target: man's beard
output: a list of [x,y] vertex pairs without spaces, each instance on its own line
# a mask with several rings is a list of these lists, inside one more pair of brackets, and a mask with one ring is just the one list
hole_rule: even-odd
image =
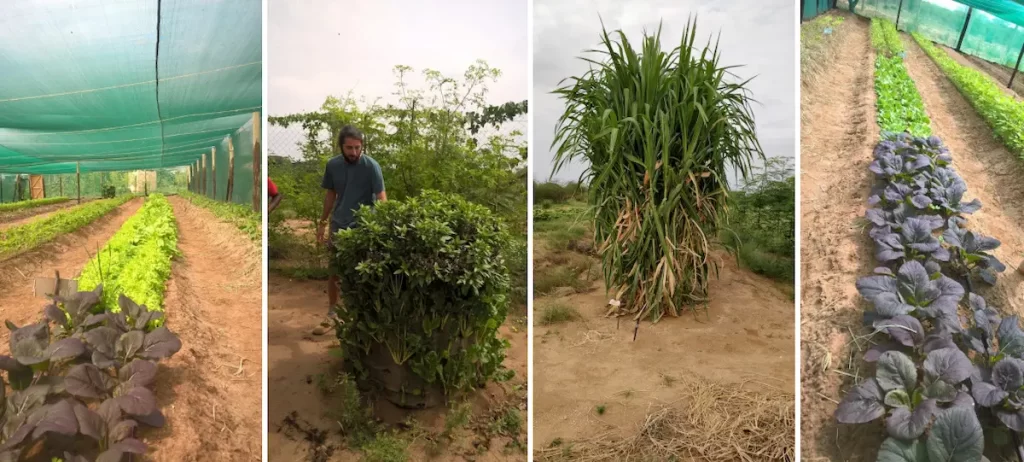
[[345,160],[348,164],[353,164],[357,163],[361,155],[357,155],[352,158],[345,154],[343,154],[343,156]]

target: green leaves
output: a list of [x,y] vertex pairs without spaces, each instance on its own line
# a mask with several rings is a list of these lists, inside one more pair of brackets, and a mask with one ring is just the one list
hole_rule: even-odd
[[103,216],[127,201],[131,200],[135,196],[128,195],[113,199],[100,200],[62,210],[37,220],[32,221],[20,226],[9,228],[0,232],[0,257],[5,257],[28,250],[53,239],[61,235],[73,232]]
[[913,37],[925,52],[939,67],[988,124],[992,127],[994,133],[1008,148],[1024,160],[1024,102],[1016,100],[1002,91],[1001,85],[982,72],[958,63],[928,40],[915,33]]
[[877,105],[878,123],[882,130],[897,133],[907,131],[916,136],[927,136],[931,135],[930,120],[925,111],[923,101],[907,71],[900,56],[886,57],[880,54],[876,57],[875,78],[875,88],[878,96]]
[[[103,284],[104,288],[101,306],[117,313],[120,309],[118,299],[122,294],[151,310],[162,311],[165,283],[170,275],[172,258],[177,255],[177,229],[171,205],[163,195],[151,194],[137,213],[126,221],[118,231],[107,243],[87,264],[78,280],[80,289],[89,290]],[[161,318],[151,323],[150,328],[158,327],[162,322]]]
[[692,20],[684,29],[678,47],[665,52],[658,33],[644,36],[637,50],[621,31],[602,30],[600,49],[591,51],[598,56],[582,59],[591,63],[591,69],[554,91],[567,105],[557,125],[553,146],[557,147],[555,171],[577,161],[589,166],[584,174],[595,223],[595,240],[600,246],[606,285],[623,303],[623,311],[639,318],[648,313],[654,321],[666,313],[677,315],[687,304],[692,307],[705,298],[711,272],[709,236],[716,236],[729,193],[726,170],[733,166],[742,178],[748,177],[753,158],[764,158],[756,133],[747,82],[735,83],[727,68],[720,65],[718,50],[709,42],[702,47],[696,46],[696,23]]
[[343,322],[338,327],[344,357],[354,361],[357,369],[368,371],[370,378],[386,385],[395,379],[377,374],[383,369],[404,369],[405,380],[388,389],[420,390],[437,383],[447,393],[463,392],[492,379],[500,372],[506,346],[495,336],[506,315],[510,282],[505,258],[513,244],[499,219],[486,209],[456,196],[427,191],[420,196],[406,200],[378,203],[373,209],[363,208],[357,214],[358,228],[340,231],[334,239],[339,253],[333,256],[339,266],[343,305],[334,311]]

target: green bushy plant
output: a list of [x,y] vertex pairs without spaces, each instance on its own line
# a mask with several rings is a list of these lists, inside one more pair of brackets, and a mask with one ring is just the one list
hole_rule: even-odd
[[[505,319],[509,302],[510,281],[506,260],[512,242],[499,218],[482,206],[471,203],[458,196],[429,191],[403,201],[389,201],[358,211],[358,228],[340,231],[335,238],[343,304],[334,310],[340,321],[336,326],[345,359],[360,381],[381,386],[410,400],[424,399],[429,390],[441,390],[445,396],[467,391],[509,374],[502,366],[508,342],[497,337],[497,329]],[[405,378],[398,384],[387,385],[378,372],[386,366]]]

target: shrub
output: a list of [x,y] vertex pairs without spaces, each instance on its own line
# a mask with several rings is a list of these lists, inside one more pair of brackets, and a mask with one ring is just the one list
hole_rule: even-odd
[[512,243],[500,220],[483,207],[456,196],[430,191],[405,201],[388,201],[357,212],[358,228],[340,231],[335,238],[343,304],[334,310],[341,322],[335,326],[344,355],[357,380],[383,389],[390,400],[401,406],[424,407],[434,405],[440,396],[464,392],[504,375],[502,363],[507,342],[498,338],[497,331],[508,313],[510,283],[505,257]]

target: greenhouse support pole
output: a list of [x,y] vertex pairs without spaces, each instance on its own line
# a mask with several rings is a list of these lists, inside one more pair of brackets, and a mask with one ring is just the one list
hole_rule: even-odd
[[62,179],[63,179],[63,175],[59,175],[58,177],[59,183],[60,196],[64,196],[63,184]]
[[1023,44],[1017,60],[1016,65],[1009,81],[1008,88],[1012,88],[1013,83],[1016,76],[1020,67],[1022,60],[1024,57],[1024,44]]
[[253,158],[253,194],[252,198],[253,204],[253,210],[257,212],[261,212],[261,201],[260,178],[261,174],[260,137],[260,112],[253,112],[252,118],[253,128],[253,148],[252,152]]
[[234,151],[232,138],[228,137],[228,145],[229,161],[227,181],[225,200],[227,202],[231,202],[233,193],[234,160]]
[[81,195],[80,172],[80,162],[76,162],[76,179],[77,199],[77,203],[80,204],[81,202]]
[[201,163],[202,178],[201,179],[201,194],[206,195],[207,190],[208,172],[206,158],[206,153],[202,154]]
[[217,176],[216,171],[216,147],[212,147],[211,150],[211,179],[213,192],[212,196],[215,200],[217,196],[217,185],[216,180]]
[[897,30],[899,29],[899,25],[902,9],[903,4],[903,0],[900,0],[899,6],[898,7],[898,11],[895,25]]
[[960,52],[962,44],[964,40],[973,11],[973,7],[969,7],[966,19],[963,27],[956,47],[956,51]]
[[4,175],[0,174],[0,203],[3,203],[3,193],[2,195],[3,187],[3,176]]

